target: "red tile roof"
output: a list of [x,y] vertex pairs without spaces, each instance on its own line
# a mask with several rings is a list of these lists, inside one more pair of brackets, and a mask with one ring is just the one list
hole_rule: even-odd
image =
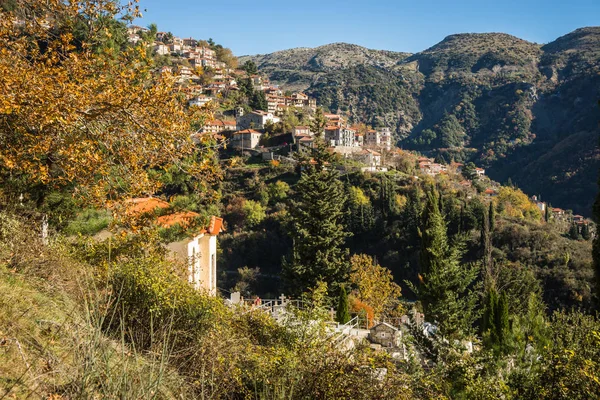
[[164,209],[165,208],[169,208],[169,204],[166,202],[157,198],[151,197],[144,198],[136,198],[130,199],[126,201],[127,205],[127,212],[134,214],[142,214],[146,213],[151,212],[158,208]]
[[158,224],[163,227],[167,228],[177,224],[185,228],[191,224],[195,218],[199,217],[200,215],[194,212],[189,211],[187,212],[181,212],[162,216],[157,219]]

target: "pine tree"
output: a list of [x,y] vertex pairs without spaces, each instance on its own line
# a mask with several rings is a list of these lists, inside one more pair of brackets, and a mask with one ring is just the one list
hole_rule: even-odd
[[423,305],[426,319],[437,324],[442,335],[452,337],[459,337],[469,333],[476,318],[477,292],[472,288],[478,273],[476,266],[461,265],[460,260],[463,253],[463,243],[449,246],[445,223],[438,209],[437,194],[433,191],[428,194],[428,199],[423,214],[420,255],[419,263],[420,271],[420,286],[415,290]]
[[290,210],[291,220],[289,234],[293,241],[292,257],[284,265],[285,277],[291,293],[297,294],[315,286],[318,281],[325,281],[332,292],[337,292],[340,285],[346,282],[349,272],[349,251],[343,248],[344,243],[349,234],[343,225],[346,194],[336,172],[324,168],[325,161],[317,153],[316,160],[317,165],[307,164],[295,189],[297,194],[290,204]]
[[348,298],[346,291],[344,286],[341,286],[339,293],[337,308],[336,313],[336,321],[341,324],[345,324],[350,321],[349,305]]

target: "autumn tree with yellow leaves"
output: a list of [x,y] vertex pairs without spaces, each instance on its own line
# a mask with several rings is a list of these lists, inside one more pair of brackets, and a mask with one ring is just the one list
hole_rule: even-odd
[[[145,43],[119,47],[102,45],[109,42],[116,26],[141,15],[135,3],[122,6],[114,0],[79,0],[68,2],[57,0],[14,0],[7,6],[4,2],[0,8],[0,159],[0,197],[7,202],[34,188],[69,190],[77,197],[98,204],[128,196],[153,193],[161,186],[158,171],[176,168],[204,182],[214,178],[217,169],[210,145],[196,146],[189,136],[210,116],[208,110],[186,107],[184,96],[179,93],[172,76],[154,73],[152,59],[147,52]],[[11,192],[10,186],[17,184],[17,188]]]
[[366,304],[372,308],[375,319],[381,318],[386,311],[393,312],[399,305],[399,299],[401,295],[401,287],[394,282],[392,274],[390,270],[377,264],[369,255],[362,254],[352,256],[350,261],[352,268],[350,276],[350,281],[356,289],[352,294],[361,302]]

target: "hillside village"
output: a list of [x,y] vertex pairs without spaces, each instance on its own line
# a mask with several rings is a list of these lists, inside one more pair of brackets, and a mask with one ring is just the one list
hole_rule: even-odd
[[[496,176],[498,165],[477,157],[477,145],[462,155],[461,146],[496,127],[496,117],[470,132],[460,132],[464,123],[486,114],[476,107],[503,108],[525,87],[517,83],[500,96],[492,87],[522,70],[491,53],[475,54],[471,51],[498,47],[498,38],[523,46],[506,34],[464,35],[452,38],[473,44],[447,61],[448,66],[480,64],[481,75],[493,85],[482,88],[483,103],[454,91],[471,79],[441,87],[451,76],[421,55],[369,50],[343,44],[287,52],[289,72],[305,64],[302,74],[267,74],[266,64],[282,56],[239,57],[212,39],[181,38],[156,26],[130,25],[143,16],[136,0],[125,4],[99,0],[50,1],[0,0],[0,294],[0,396],[8,398],[307,399],[583,399],[600,397],[600,322],[596,311],[600,297],[600,240],[594,223],[541,190],[526,194],[510,180]],[[410,148],[397,124],[402,112],[416,124],[422,110],[409,106],[414,99],[423,105],[435,103],[445,123],[413,125],[423,140]],[[322,69],[330,70],[307,86],[293,85]],[[377,105],[367,112],[359,111],[365,102]],[[498,141],[516,137],[499,132]],[[343,98],[356,89],[350,105]],[[491,158],[498,146],[484,149]],[[534,54],[548,51],[529,45]],[[538,68],[528,62],[526,72]]]
[[[355,160],[363,172],[382,173],[395,169],[399,163],[412,164],[416,179],[434,179],[448,176],[455,189],[466,193],[468,198],[481,196],[489,201],[499,195],[502,185],[487,178],[485,169],[457,162],[445,163],[397,147],[390,127],[373,128],[359,122],[351,124],[346,116],[333,113],[322,113],[325,123],[321,132],[314,132],[312,127],[317,111],[317,101],[301,92],[293,93],[270,83],[268,78],[258,73],[253,65],[247,65],[242,68],[220,61],[208,42],[191,38],[183,39],[166,32],[157,32],[149,45],[155,55],[171,57],[176,63],[159,67],[156,73],[173,75],[191,107],[209,107],[217,118],[205,122],[193,138],[197,141],[208,134],[228,149],[224,159],[239,154],[256,159],[266,164],[279,161],[295,163],[294,153],[310,152],[317,137],[323,138],[330,151],[339,155],[342,160]],[[177,251],[185,258],[190,259],[189,279],[197,288],[216,294],[216,252],[211,250],[210,262],[197,255],[193,243],[199,242],[199,237],[194,237],[187,249]],[[595,235],[595,229],[591,221],[580,215],[551,206],[534,195],[528,200],[538,209],[546,221],[552,220],[572,235]],[[242,80],[249,85],[248,89],[264,97],[263,110],[233,105],[226,100],[238,93]],[[168,221],[161,217],[157,222],[166,229],[178,224],[187,226],[200,215],[193,212],[173,213]],[[131,26],[127,29],[129,42],[134,44],[150,32],[149,28]],[[211,278],[203,283],[196,279],[200,263],[209,269]],[[291,125],[283,123],[290,113],[300,117],[301,125]],[[342,162],[337,168],[343,171],[351,171],[357,165]],[[157,199],[151,198],[134,200],[148,205]],[[169,204],[162,201],[156,209],[169,209]],[[222,219],[218,219],[220,227],[211,240],[221,231]],[[279,144],[269,145],[277,136]]]

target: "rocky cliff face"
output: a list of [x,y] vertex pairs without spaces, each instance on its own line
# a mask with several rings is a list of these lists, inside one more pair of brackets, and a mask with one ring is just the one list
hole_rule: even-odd
[[597,105],[600,95],[600,26],[579,29],[543,46],[501,33],[451,35],[433,47],[416,54],[371,50],[354,45],[339,43],[311,49],[305,48],[288,50],[265,55],[242,57],[241,62],[251,58],[275,83],[294,90],[304,90],[330,111],[348,115],[352,120],[394,127],[399,145],[424,152],[448,160],[473,161],[488,168],[491,177],[503,181],[509,178],[528,192],[539,194],[547,201],[589,216],[595,192],[595,177],[598,173],[600,154],[596,148],[600,110]]

